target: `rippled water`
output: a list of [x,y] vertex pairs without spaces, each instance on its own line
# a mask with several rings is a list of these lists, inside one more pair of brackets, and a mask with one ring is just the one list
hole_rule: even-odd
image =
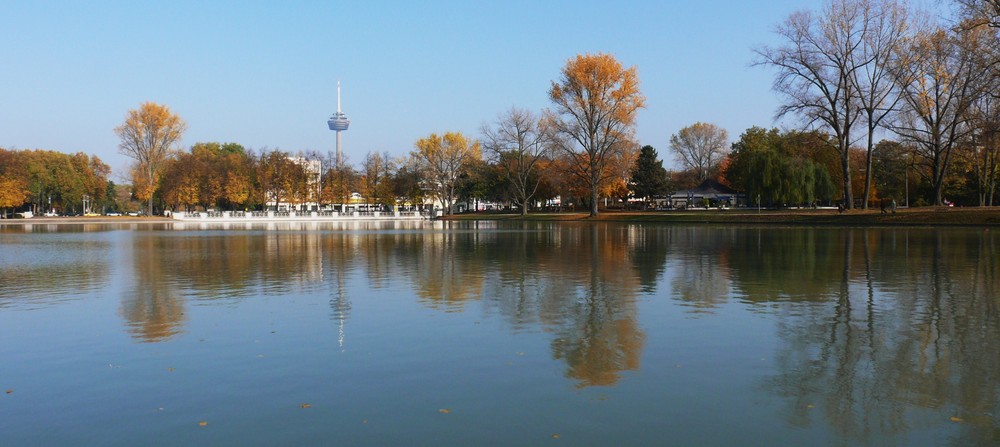
[[33,225],[0,227],[0,408],[0,442],[4,445],[610,445],[993,445],[1000,442],[1000,343],[998,242],[993,232],[980,229],[912,229],[742,228],[699,226],[553,223],[422,223]]

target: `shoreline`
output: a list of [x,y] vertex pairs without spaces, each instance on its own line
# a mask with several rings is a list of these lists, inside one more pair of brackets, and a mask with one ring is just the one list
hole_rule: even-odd
[[526,216],[518,214],[490,214],[482,213],[447,216],[444,220],[527,221],[602,222],[685,224],[839,226],[847,227],[870,226],[930,226],[953,227],[985,227],[1000,226],[1000,207],[986,208],[920,207],[922,208],[898,209],[896,213],[882,213],[879,209],[852,210],[841,213],[836,210],[752,210],[748,209],[663,211],[605,211],[592,219],[587,212],[531,213]]
[[[524,217],[519,214],[472,213],[447,216],[439,219],[447,221],[535,221],[584,223],[589,222],[655,223],[676,224],[841,226],[846,227],[871,226],[928,226],[951,227],[987,227],[1000,226],[1000,207],[982,208],[923,207],[907,209],[898,209],[896,214],[884,214],[877,210],[852,210],[841,213],[835,210],[751,210],[747,209],[664,211],[604,211],[593,219],[585,212],[545,212],[531,213]],[[147,217],[117,216],[55,217],[37,216],[29,219],[0,219],[0,226],[15,226],[37,224],[157,224],[191,222],[161,216]],[[314,220],[304,218],[300,222],[310,222]]]

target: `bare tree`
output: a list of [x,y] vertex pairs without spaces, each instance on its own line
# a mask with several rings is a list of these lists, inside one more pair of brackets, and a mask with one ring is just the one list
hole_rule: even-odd
[[556,109],[545,113],[545,125],[552,138],[554,147],[568,158],[570,172],[583,182],[590,191],[590,216],[597,216],[600,186],[618,173],[609,172],[608,165],[616,152],[628,147],[626,143],[631,142],[637,111],[644,106],[645,98],[640,92],[636,67],[625,68],[610,54],[586,54],[570,59],[562,71],[560,82],[553,82],[548,94]]
[[699,182],[706,179],[717,170],[721,161],[727,155],[729,144],[727,130],[713,124],[698,122],[690,126],[683,128],[676,134],[670,137],[670,147],[675,153],[677,161],[694,172]]
[[483,125],[481,131],[484,137],[484,146],[492,162],[499,166],[512,186],[515,201],[520,206],[522,215],[526,215],[531,200],[537,192],[543,177],[541,172],[549,151],[549,140],[539,126],[539,118],[528,110],[513,108],[499,116],[494,126]]
[[868,25],[865,8],[857,0],[832,0],[818,16],[804,10],[794,13],[783,23],[778,26],[776,32],[785,42],[777,48],[765,47],[755,50],[760,59],[754,64],[775,67],[778,71],[773,88],[784,96],[784,103],[777,112],[778,118],[791,114],[802,115],[808,127],[817,126],[833,134],[834,147],[840,155],[843,178],[844,205],[849,209],[853,207],[849,150],[851,145],[853,127],[860,114],[857,105],[859,94],[854,81]]
[[908,29],[908,11],[903,5],[893,0],[858,0],[868,23],[860,49],[855,55],[858,68],[854,73],[852,81],[857,92],[858,103],[867,126],[865,183],[863,208],[867,209],[871,198],[871,188],[873,176],[873,155],[875,148],[875,132],[896,109],[902,97],[891,68],[898,58],[899,50],[906,37]]

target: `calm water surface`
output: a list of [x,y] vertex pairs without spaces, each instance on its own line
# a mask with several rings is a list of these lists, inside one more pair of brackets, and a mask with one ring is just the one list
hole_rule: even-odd
[[980,229],[870,229],[693,227],[660,224],[435,223],[230,225],[166,224],[0,226],[0,445],[994,445],[1000,442],[1000,244],[994,232]]

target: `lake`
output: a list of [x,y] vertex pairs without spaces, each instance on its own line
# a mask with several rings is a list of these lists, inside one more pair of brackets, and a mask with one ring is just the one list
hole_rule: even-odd
[[257,223],[33,224],[0,227],[0,441],[5,445],[833,445],[996,445],[1000,440],[1000,245],[995,231],[981,229],[744,227],[647,224],[514,222]]

